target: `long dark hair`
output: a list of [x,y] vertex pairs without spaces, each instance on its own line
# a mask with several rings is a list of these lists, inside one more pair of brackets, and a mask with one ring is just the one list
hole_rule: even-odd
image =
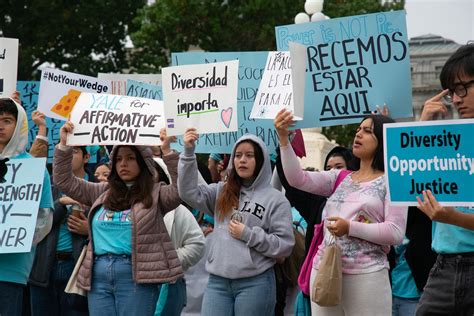
[[[109,190],[104,205],[107,208],[111,210],[123,210],[130,209],[133,204],[140,202],[144,205],[145,208],[150,208],[153,203],[152,194],[154,183],[153,177],[142,156],[135,146],[119,146],[114,152],[112,159],[111,170],[109,177],[108,176]],[[139,166],[140,170],[138,177],[134,180],[134,184],[129,188],[119,176],[116,169],[117,157],[118,152],[121,147],[128,147],[135,153],[137,162]]]
[[372,114],[365,117],[361,122],[361,123],[367,119],[372,119],[373,128],[373,132],[377,140],[377,145],[372,163],[371,165],[373,169],[378,170],[383,172],[385,171],[384,162],[384,155],[383,144],[384,140],[383,133],[383,125],[389,123],[394,123],[395,121],[391,118],[387,116],[381,115],[376,115]]
[[237,208],[239,204],[239,200],[240,188],[244,180],[237,174],[233,160],[235,156],[235,152],[238,146],[243,143],[247,143],[251,144],[254,150],[256,164],[253,176],[256,178],[260,172],[264,162],[264,158],[262,148],[255,142],[249,139],[245,139],[237,144],[234,149],[231,159],[232,167],[228,175],[227,180],[223,187],[217,200],[217,211],[219,219],[222,220],[235,208]]

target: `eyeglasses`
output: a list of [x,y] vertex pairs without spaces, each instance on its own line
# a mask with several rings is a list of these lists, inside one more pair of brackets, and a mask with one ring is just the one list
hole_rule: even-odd
[[465,97],[467,94],[467,90],[473,83],[474,85],[474,80],[470,80],[472,81],[464,82],[460,82],[456,84],[455,84],[453,88],[449,88],[449,96],[452,98],[454,94],[461,98]]

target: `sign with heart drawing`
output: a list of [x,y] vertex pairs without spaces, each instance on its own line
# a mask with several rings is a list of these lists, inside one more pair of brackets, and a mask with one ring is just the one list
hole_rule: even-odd
[[238,70],[239,60],[232,61],[203,64],[168,67],[162,69],[163,87],[163,97],[165,112],[167,120],[167,129],[168,135],[182,135],[187,128],[194,127],[200,134],[237,131],[237,120],[234,114],[237,104]]

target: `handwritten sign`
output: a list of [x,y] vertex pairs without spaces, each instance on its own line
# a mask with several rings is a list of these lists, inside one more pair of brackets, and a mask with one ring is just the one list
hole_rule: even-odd
[[85,145],[117,145],[121,144],[142,145],[161,145],[159,134],[160,129],[165,127],[165,123],[163,105],[162,101],[133,97],[104,94],[82,93],[81,94],[72,113],[70,120],[74,125],[74,129],[73,133],[68,135],[67,143],[72,146]]
[[0,184],[0,217],[0,253],[20,253],[29,252],[31,249],[35,228],[39,204],[42,196],[44,174],[46,162],[45,158],[30,158],[26,159],[13,159],[6,163],[8,170],[5,177],[6,182]]
[[111,84],[111,90],[109,93],[117,95],[127,95],[127,81],[132,80],[150,84],[155,85],[162,85],[162,78],[161,74],[126,74],[104,73],[99,73],[98,78],[102,80],[108,80]]
[[237,131],[236,113],[238,78],[238,60],[234,61],[169,67],[162,69],[163,81],[163,94],[165,110],[167,121],[167,130],[169,135],[183,135],[187,127],[195,127],[199,133],[209,133]]
[[[182,65],[217,62],[239,59],[239,64],[237,104],[238,131],[225,133],[201,134],[196,146],[196,152],[201,153],[219,152],[220,153],[231,153],[233,146],[239,137],[247,133],[251,133],[261,138],[268,148],[269,152],[274,152],[278,144],[278,137],[271,120],[256,120],[250,118],[250,114],[265,68],[268,52],[227,52],[223,53],[211,52],[194,52],[190,53],[172,53],[172,59],[173,65]],[[173,147],[181,151],[183,144],[178,138],[178,143]]]
[[38,104],[38,110],[49,117],[61,120],[67,120],[81,92],[106,93],[110,91],[110,83],[93,77],[81,75],[60,70],[47,68],[42,71]]
[[0,97],[10,97],[15,90],[17,78],[18,56],[18,47],[19,43],[18,39],[5,38],[1,37],[0,40]]
[[250,118],[265,119],[274,119],[279,110],[284,108],[290,111],[294,114],[296,120],[302,119],[304,109],[302,107],[295,109],[293,100],[292,69],[291,58],[289,52],[269,52],[264,73],[255,99]]
[[127,96],[131,96],[151,99],[158,100],[163,100],[162,92],[162,88],[161,86],[149,84],[133,80],[127,80],[126,93]]
[[474,183],[474,140],[472,136],[474,132],[474,119],[467,119],[463,120],[453,120],[388,124],[384,126],[384,140],[386,178],[389,188],[392,203],[402,205],[417,205],[416,196],[422,197],[422,190],[431,190],[441,205],[462,206],[474,206],[474,197],[473,193]]
[[[369,114],[379,105],[387,104],[392,118],[413,117],[410,66],[405,15],[405,11],[395,11],[326,20],[319,22],[281,26],[276,28],[278,50],[284,51],[289,49],[289,42],[296,42],[307,46],[303,56],[296,57],[305,61],[304,75],[305,79],[304,92],[304,119],[296,123],[297,128],[357,123],[363,117]],[[292,62],[295,63],[295,59],[292,55]]]

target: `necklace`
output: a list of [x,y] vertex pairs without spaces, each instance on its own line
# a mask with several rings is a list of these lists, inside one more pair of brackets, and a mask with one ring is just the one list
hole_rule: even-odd
[[366,175],[361,175],[359,171],[355,171],[351,176],[352,181],[358,183],[360,183],[370,181],[380,176],[377,172],[374,172],[370,174]]

